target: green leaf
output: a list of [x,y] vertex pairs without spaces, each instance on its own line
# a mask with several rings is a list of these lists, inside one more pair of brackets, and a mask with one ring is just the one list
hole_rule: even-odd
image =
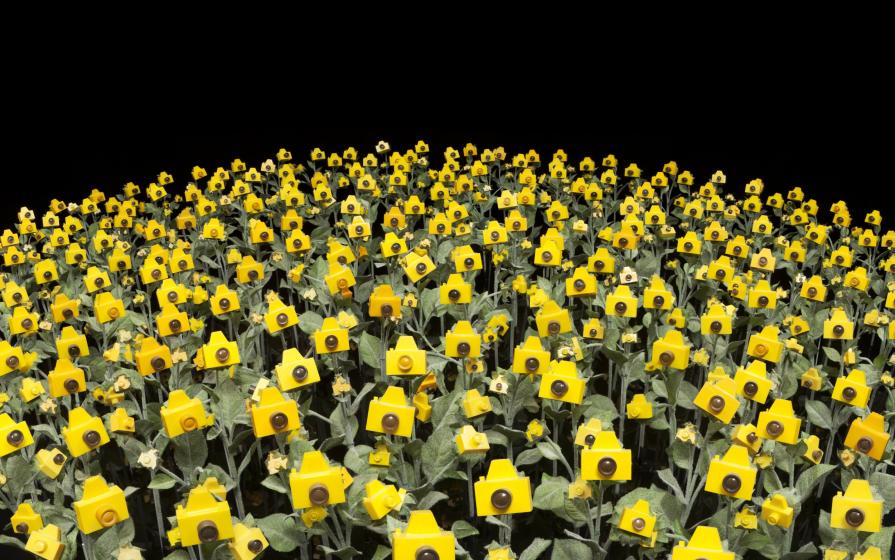
[[607,396],[599,394],[594,394],[585,398],[579,409],[580,414],[585,418],[596,418],[600,420],[604,426],[611,425],[614,420],[619,416],[615,403]]
[[516,456],[514,464],[517,468],[523,466],[536,464],[544,457],[538,448],[533,448],[531,449],[527,449],[523,451]]
[[670,469],[666,468],[659,471],[657,474],[662,481],[667,485],[682,504],[685,503],[684,493],[677,480]]
[[810,400],[806,402],[806,408],[808,419],[811,423],[827,430],[832,430],[832,413],[828,406],[823,402],[815,400]]
[[366,445],[355,445],[350,447],[345,454],[343,462],[346,467],[353,472],[358,473],[362,473],[371,468],[377,468],[369,466],[369,453],[374,449]]
[[841,356],[839,352],[835,349],[831,347],[823,347],[822,349],[829,360],[835,363],[839,363],[841,360]]
[[174,478],[164,473],[157,473],[150,482],[148,486],[149,489],[166,490],[174,487],[176,483]]
[[585,500],[570,500],[567,496],[569,481],[563,477],[553,477],[545,473],[539,485],[535,490],[533,497],[533,506],[538,509],[550,511],[555,515],[577,526],[581,526],[588,518],[587,506]]
[[282,513],[275,513],[266,517],[257,520],[258,525],[274,550],[280,552],[290,552],[296,548],[302,543],[298,536],[304,533],[297,527],[295,519]]
[[883,472],[877,472],[869,475],[869,481],[874,490],[884,499],[884,512],[887,513],[895,507],[895,475],[888,474]]
[[533,542],[522,552],[518,559],[519,560],[538,560],[544,552],[551,546],[551,540],[540,538],[535,538]]
[[750,532],[741,538],[740,545],[744,547],[755,551],[767,558],[778,558],[780,545],[769,536],[765,534],[757,532]]
[[441,492],[432,490],[426,493],[424,497],[419,500],[415,509],[431,509],[438,503],[448,498],[448,496]]
[[422,461],[422,469],[428,482],[433,485],[443,478],[449,469],[457,460],[457,453],[453,430],[447,427],[436,429],[423,445],[421,457]]
[[[212,409],[216,418],[222,426],[231,427],[238,423],[246,423],[248,419],[245,409],[245,395],[242,394],[234,382],[230,379],[226,379],[218,384],[212,394],[217,398],[212,404]],[[238,419],[242,421],[237,422]]]
[[588,545],[581,541],[573,539],[557,539],[553,541],[553,549],[550,558],[552,560],[591,560],[595,557],[593,551]]
[[837,468],[835,465],[825,464],[818,464],[805,469],[798,478],[796,484],[796,488],[801,499],[803,500],[808,497],[816,486],[821,483],[828,474]]
[[377,370],[381,368],[381,360],[382,356],[381,349],[381,339],[364,331],[361,335],[359,343],[359,351],[361,359],[365,364]]
[[390,547],[386,547],[382,545],[377,545],[376,551],[375,551],[373,556],[372,556],[371,560],[384,560],[390,556],[392,551]]
[[553,461],[559,460],[562,455],[562,453],[557,444],[551,441],[540,441],[537,443],[537,447],[545,459]]
[[261,482],[261,485],[267,488],[279,493],[288,495],[290,492],[289,488],[286,487],[280,477],[276,475],[270,475]]
[[321,546],[320,549],[324,552],[335,556],[341,560],[347,560],[356,556],[360,554],[358,550],[351,546],[347,546],[339,549],[334,549],[330,547],[325,546]]
[[26,550],[24,544],[21,540],[7,535],[0,535],[0,545],[5,545],[15,547],[22,550]]
[[436,310],[439,305],[440,297],[439,290],[434,288],[423,289],[420,299],[420,307],[421,313],[424,318],[428,318],[436,315]]
[[883,552],[883,559],[885,556],[885,550],[892,550],[893,542],[893,535],[895,535],[895,526],[887,526],[889,527],[884,527],[879,531],[870,535],[863,543],[863,547],[876,546]]
[[310,311],[306,311],[299,316],[299,321],[298,326],[305,334],[312,334],[321,329],[323,321],[323,317],[317,313]]
[[562,477],[553,477],[547,474],[543,474],[541,483],[535,490],[533,497],[533,507],[543,510],[553,510],[562,507],[569,481]]
[[197,430],[179,436],[172,440],[174,448],[174,458],[176,463],[184,474],[187,479],[191,480],[194,472],[196,468],[204,466],[208,455],[208,450],[204,430]]
[[649,278],[658,271],[659,265],[658,258],[651,252],[642,250],[635,264],[635,268],[640,278]]
[[14,454],[6,460],[5,467],[2,472],[7,476],[7,489],[12,496],[17,496],[21,494],[29,483],[34,477],[31,466],[27,460],[20,454]]
[[452,524],[451,529],[456,539],[460,540],[470,536],[474,536],[479,534],[479,532],[476,528],[466,521],[462,520],[457,520]]
[[[116,552],[120,546],[117,526],[112,526],[98,534],[93,543],[94,558],[114,558]],[[89,538],[95,538],[92,536]]]

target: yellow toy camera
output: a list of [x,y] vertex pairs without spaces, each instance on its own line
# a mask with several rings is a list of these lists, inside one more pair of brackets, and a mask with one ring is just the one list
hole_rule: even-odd
[[285,391],[289,391],[305,387],[318,382],[320,377],[315,361],[311,358],[304,358],[296,348],[290,348],[283,351],[281,363],[276,366],[277,383],[281,390]]
[[794,444],[798,442],[801,423],[801,419],[795,415],[791,400],[777,399],[772,404],[770,409],[760,413],[757,424],[759,436],[787,444]]
[[330,467],[322,452],[316,451],[310,451],[304,453],[299,471],[292,469],[289,478],[292,500],[294,509],[301,509],[334,505],[345,501],[345,491],[339,467]]
[[844,441],[845,446],[861,452],[878,461],[881,460],[890,436],[886,430],[883,416],[875,412],[871,412],[863,419],[859,417],[854,419]]
[[486,414],[492,410],[492,406],[490,400],[487,396],[483,395],[476,389],[472,389],[467,391],[464,397],[463,402],[464,411],[466,418],[470,419],[476,417]]
[[108,485],[102,476],[93,476],[84,481],[82,498],[72,504],[75,512],[78,528],[85,534],[90,534],[129,519],[129,514],[123,490],[116,485]]
[[269,303],[269,308],[264,318],[266,326],[271,334],[279,332],[291,326],[298,324],[299,320],[294,306],[284,304],[278,297],[274,297]]
[[861,479],[852,479],[844,494],[840,491],[833,497],[830,518],[830,527],[836,529],[846,529],[870,532],[877,532],[881,529],[883,501],[874,498],[869,481]]
[[440,286],[439,291],[439,302],[444,305],[457,304],[469,304],[472,300],[472,285],[465,282],[460,274],[453,273],[449,276],[448,281]]
[[176,508],[177,527],[171,529],[167,535],[172,546],[178,544],[185,547],[232,539],[234,532],[229,505],[224,498],[220,502],[208,487],[209,481],[218,482],[213,478],[208,478],[205,484],[191,489],[185,505],[179,504]]
[[588,258],[588,263],[587,267],[588,271],[600,274],[612,274],[615,270],[615,258],[610,254],[606,248],[600,247],[594,254]]
[[777,363],[782,355],[783,345],[779,340],[779,328],[775,326],[765,326],[759,334],[753,334],[749,339],[747,350],[747,354],[752,357],[759,358],[766,361]]
[[734,378],[736,385],[736,393],[758,403],[765,404],[770,391],[772,383],[767,376],[766,364],[762,361],[758,360],[753,360],[744,368],[738,368]]
[[157,340],[151,337],[146,337],[141,340],[140,348],[135,354],[135,359],[138,371],[141,375],[145,376],[160,372],[171,367],[173,362],[170,350],[168,346],[159,344]]
[[64,552],[65,546],[61,541],[62,535],[61,530],[57,525],[49,524],[41,529],[37,530],[31,532],[25,546],[26,550],[45,560],[59,560]]
[[326,317],[323,322],[320,329],[314,333],[315,348],[318,354],[323,354],[347,351],[349,348],[349,339],[348,330],[340,327],[336,318],[330,317]]
[[550,300],[538,310],[535,317],[539,336],[543,337],[550,336],[554,336],[572,331],[571,330],[571,320],[568,310],[561,308],[554,300]]
[[90,415],[83,407],[76,407],[69,412],[68,425],[62,428],[62,435],[72,457],[79,457],[102,446],[111,440],[101,419]]
[[532,511],[531,489],[528,477],[520,476],[509,459],[495,459],[490,462],[488,471],[486,476],[479,479],[474,486],[476,509],[476,516],[481,516],[524,513]]
[[409,376],[425,375],[426,371],[426,351],[418,349],[413,336],[400,336],[394,349],[387,350],[386,355],[386,375]]
[[732,319],[726,314],[723,304],[712,304],[707,313],[700,318],[701,322],[701,333],[704,335],[728,335],[732,333]]
[[738,445],[732,445],[721,459],[717,454],[711,460],[705,486],[705,491],[734,498],[747,500],[751,499],[756,479],[757,468],[752,466],[748,448]]
[[481,356],[481,337],[473,328],[471,322],[465,321],[459,321],[454,325],[453,329],[447,332],[445,338],[445,354],[449,357],[475,358]]
[[630,288],[626,285],[619,285],[613,292],[607,295],[605,305],[606,314],[612,316],[619,316],[631,318],[636,317],[637,313],[637,298],[632,295]]
[[823,339],[845,340],[849,340],[853,339],[854,323],[849,320],[845,312],[842,308],[837,307],[832,309],[830,318],[824,321],[823,328]]
[[544,350],[541,342],[539,338],[534,336],[529,336],[523,344],[516,347],[513,355],[512,370],[513,373],[530,375],[543,373],[547,371],[550,360],[550,352]]
[[227,367],[240,363],[240,358],[238,346],[236,341],[230,342],[221,331],[215,331],[210,334],[209,342],[201,347],[200,352],[202,359],[202,367],[208,369]]
[[395,560],[455,560],[455,541],[453,533],[449,531],[443,531],[438,525],[433,514],[430,510],[417,510],[411,512],[406,529],[395,528],[392,539],[393,543],[392,556]]
[[543,374],[539,389],[539,397],[554,400],[576,404],[581,404],[587,382],[579,377],[576,363],[571,361],[552,361],[550,365],[548,372]]
[[374,398],[369,405],[366,427],[368,431],[404,437],[410,437],[413,427],[415,408],[406,404],[407,400],[403,389],[398,386],[389,386],[381,398]]
[[402,489],[398,490],[394,485],[386,485],[378,480],[373,480],[365,485],[365,496],[363,499],[363,505],[371,519],[376,520],[382,519],[390,512],[400,507],[403,502],[406,491]]
[[844,377],[837,378],[832,394],[833,399],[849,405],[861,408],[866,407],[870,396],[870,388],[866,383],[866,377],[864,371],[857,369],[853,369]]
[[276,387],[266,387],[261,392],[259,404],[253,404],[251,408],[251,418],[255,437],[259,438],[300,429],[300,423],[297,402],[291,399],[286,399]]
[[428,255],[420,255],[415,252],[410,252],[405,258],[404,272],[412,282],[416,283],[423,278],[435,270],[436,266]]
[[645,500],[638,500],[633,506],[624,508],[618,524],[618,528],[623,531],[647,538],[651,537],[656,521],[656,517],[651,515],[649,502]]
[[263,551],[268,548],[269,543],[259,527],[250,528],[241,523],[238,523],[233,526],[233,537],[228,544],[228,548],[233,556],[238,560],[251,560]]
[[688,543],[677,543],[672,551],[671,560],[735,560],[736,556],[734,552],[725,552],[717,529],[713,527],[701,525],[696,527],[691,539]]
[[584,480],[619,481],[626,481],[631,479],[631,450],[623,448],[615,433],[611,431],[599,431],[594,434],[594,440],[590,447],[582,451],[581,466],[581,475]]
[[739,401],[736,396],[736,385],[733,379],[726,376],[715,381],[707,381],[701,388],[694,399],[694,404],[723,423],[728,424],[732,419],[739,407]]
[[676,330],[669,330],[664,337],[658,339],[653,345],[653,361],[662,367],[682,370],[688,368],[690,347],[684,340],[680,331]]
[[175,390],[170,393],[166,404],[161,407],[160,413],[163,426],[168,437],[173,438],[188,432],[211,426],[214,422],[214,415],[206,413],[201,401],[197,398],[189,398],[184,390]]
[[6,456],[34,443],[33,437],[27,424],[25,421],[15,422],[9,414],[4,413],[0,415],[0,457]]
[[71,361],[66,358],[60,358],[57,362],[54,369],[48,374],[48,378],[51,396],[55,398],[62,397],[77,393],[86,391],[86,380],[84,370],[75,367]]

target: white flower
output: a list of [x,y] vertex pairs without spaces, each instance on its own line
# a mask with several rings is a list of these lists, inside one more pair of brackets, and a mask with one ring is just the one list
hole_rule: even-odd
[[159,454],[157,449],[151,449],[142,453],[141,453],[138,459],[138,464],[143,467],[149,469],[155,469],[157,465]]
[[138,548],[134,547],[130,545],[127,545],[118,549],[116,560],[143,560],[142,551]]

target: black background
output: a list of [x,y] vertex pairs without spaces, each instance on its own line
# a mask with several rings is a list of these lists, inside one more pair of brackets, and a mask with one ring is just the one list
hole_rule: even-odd
[[638,114],[601,116],[585,110],[554,119],[545,114],[520,119],[471,113],[469,118],[456,120],[442,115],[430,120],[423,115],[413,124],[406,116],[363,123],[337,115],[328,123],[317,114],[307,118],[283,118],[279,121],[210,119],[201,127],[124,118],[118,122],[109,115],[79,117],[66,122],[48,123],[22,136],[14,149],[18,154],[7,169],[1,214],[5,226],[11,226],[19,206],[27,205],[41,215],[52,198],[79,203],[95,186],[109,194],[118,193],[129,180],[145,187],[164,169],[175,176],[175,192],[184,188],[192,166],[199,165],[211,170],[238,157],[253,167],[273,156],[281,146],[291,150],[298,161],[307,160],[311,149],[319,146],[328,153],[354,146],[361,155],[369,153],[380,138],[389,141],[393,149],[407,150],[421,138],[431,145],[433,164],[440,164],[447,145],[460,149],[469,141],[482,149],[503,146],[509,155],[535,148],[546,165],[555,150],[563,147],[574,164],[587,155],[598,161],[609,152],[618,156],[621,167],[635,161],[648,177],[660,169],[670,159],[694,174],[697,185],[707,181],[714,170],[723,170],[728,178],[727,190],[741,197],[746,183],[753,178],[764,179],[767,194],[800,186],[821,204],[820,220],[829,219],[829,205],[844,198],[858,224],[868,210],[878,209],[888,216],[891,176],[885,125],[830,114],[816,120],[809,114],[789,114],[774,123],[760,114],[739,114],[731,116]]

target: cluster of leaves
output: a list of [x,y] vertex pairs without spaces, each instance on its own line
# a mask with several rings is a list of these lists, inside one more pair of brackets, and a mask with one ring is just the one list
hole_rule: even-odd
[[[169,195],[173,180],[165,173],[142,194],[133,186],[110,198],[96,191],[82,205],[51,205],[51,215],[79,217],[70,242],[86,248],[86,260],[66,263],[67,246],[49,243],[56,227],[22,228],[39,220],[23,208],[16,244],[27,260],[7,267],[2,284],[26,287],[26,307],[41,314],[36,334],[10,335],[12,307],[0,302],[2,338],[30,356],[20,371],[0,378],[2,411],[28,423],[36,443],[0,460],[0,506],[12,511],[25,500],[62,531],[66,557],[140,558],[139,548],[173,560],[232,557],[225,543],[173,550],[164,538],[189,490],[213,477],[223,484],[237,521],[261,529],[274,552],[290,556],[388,559],[394,530],[405,528],[410,511],[431,509],[442,527],[454,533],[457,558],[580,558],[664,558],[676,541],[686,541],[698,524],[718,527],[729,551],[793,560],[816,557],[820,549],[854,552],[871,545],[890,550],[893,526],[871,535],[830,528],[830,498],[855,478],[868,479],[890,513],[895,504],[891,441],[880,462],[842,446],[849,421],[875,410],[889,419],[895,410],[884,309],[891,273],[876,266],[890,251],[857,244],[844,201],[838,203],[830,233],[820,245],[806,242],[807,227],[817,224],[815,204],[805,223],[793,224],[789,217],[812,206],[797,193],[756,209],[725,193],[725,178],[719,171],[700,189],[672,162],[648,181],[634,164],[620,172],[612,155],[597,165],[587,158],[574,167],[560,150],[546,167],[534,151],[506,160],[503,150],[447,149],[442,168],[434,168],[424,143],[402,154],[382,143],[361,160],[353,149],[327,157],[319,149],[302,165],[284,151],[255,170],[238,161],[209,175],[197,168],[185,195]],[[715,369],[731,374],[748,362],[747,340],[764,325],[784,325],[802,317],[810,328],[789,340],[780,362],[768,364],[774,399],[791,399],[804,422],[797,446],[766,441],[753,460],[762,467],[751,505],[703,491],[710,460],[728,449],[737,426],[757,419],[759,406],[742,398],[738,419],[727,425],[705,414],[692,401]],[[256,440],[247,411],[289,347],[315,358],[322,381],[287,395],[299,404],[302,426],[298,432]],[[520,342],[538,334],[535,316],[548,300],[570,312],[570,331],[541,338],[554,361],[572,361],[586,385],[581,403],[538,398],[540,378],[510,372],[513,355]],[[766,279],[776,290],[776,307],[755,309],[730,291],[732,283],[706,279],[706,269],[726,248],[705,238],[697,255],[679,252],[676,238],[718,223],[755,252],[768,247],[778,264],[772,273],[750,268],[749,259],[733,259],[736,276],[747,287]],[[117,407],[137,420],[134,433],[111,432],[112,443],[65,465],[58,479],[44,477],[33,464],[38,449],[67,448],[59,433],[76,405],[108,420]],[[157,331],[159,282],[145,283],[138,273],[154,247],[187,249],[196,267],[170,276],[190,290],[191,299],[179,307],[191,317],[190,333],[162,338]],[[322,519],[310,519],[291,507],[288,474],[313,449],[353,475],[345,503],[330,506]],[[494,458],[509,458],[531,483],[534,510],[523,515],[477,517],[471,487]],[[631,481],[608,483],[582,480],[577,430],[595,418],[634,454]],[[91,535],[80,534],[70,511],[86,477],[99,474],[125,489],[132,519]],[[66,324],[87,335],[91,351],[74,362],[87,373],[86,393],[26,400],[20,390],[25,377],[45,383],[58,358],[56,342]],[[398,384],[410,395],[426,391],[432,417],[417,421],[411,439],[364,431],[370,401]],[[180,388],[200,399],[216,419],[211,427],[169,439],[159,416],[170,392]],[[606,296],[623,283],[639,297],[655,275],[661,277],[676,302],[669,311],[639,308],[635,318],[606,315]],[[442,304],[438,289],[454,271],[452,256],[459,246],[482,254],[483,269],[463,274],[475,291],[470,304]],[[385,352],[407,334],[427,353],[427,375],[408,379],[384,374]],[[113,281],[106,290],[125,304],[125,316],[100,324],[84,279],[89,266],[108,272]],[[600,274],[596,296],[571,297],[565,280],[601,248],[615,260],[615,272]],[[192,360],[214,330],[239,343],[240,363],[229,369],[200,369]],[[405,501],[384,519],[372,521],[362,505],[366,483],[378,479],[406,490]],[[778,493],[796,510],[794,524],[785,530],[761,521],[752,529],[733,520]],[[873,392],[865,408],[845,406],[830,399],[830,390],[849,365],[862,369]],[[173,367],[150,377],[139,374],[132,355],[147,337],[156,337],[173,352]],[[690,345],[684,370],[657,367],[650,349],[671,330],[681,331]],[[383,256],[380,243],[394,233],[417,255],[428,255],[437,267],[415,283],[405,272],[406,255]],[[482,340],[481,358],[456,358],[446,350],[446,334],[460,321],[470,321]],[[643,499],[657,522],[654,538],[645,540],[617,528],[622,513]],[[349,332],[349,350],[317,356],[313,336],[330,316]],[[832,248],[847,246],[870,279],[867,290],[838,285],[846,270],[828,259]],[[272,335],[263,322],[271,293],[298,311],[298,325]],[[699,319],[713,303],[725,304],[733,319],[732,335],[703,335]],[[820,337],[833,307],[844,309],[855,325],[854,339],[835,343]],[[370,317],[373,288],[384,284],[402,299],[401,317]],[[333,251],[347,251],[356,285],[349,291],[329,291]],[[215,316],[206,297],[221,284],[236,290],[242,307],[236,313]],[[485,454],[460,454],[455,437],[468,423],[487,436],[491,449]],[[488,244],[482,233],[514,211],[527,221],[527,228],[507,232],[507,242]],[[114,248],[134,259],[130,270],[109,267],[109,252],[91,242],[101,230],[114,236]],[[813,302],[797,296],[801,281],[816,274],[831,288],[826,302]],[[49,306],[60,293],[80,302],[79,316],[55,323]],[[290,251],[286,220],[299,218],[312,243],[311,251]],[[491,412],[467,419],[462,402],[471,388],[488,396]],[[136,227],[108,227],[121,202],[136,198]],[[535,250],[561,236],[561,260],[553,267],[536,263]],[[426,209],[395,228],[384,216],[395,209],[402,214],[411,195]],[[33,267],[47,259],[57,259],[58,281],[39,285]],[[249,282],[238,281],[236,269],[248,256],[263,265],[264,274]],[[636,393],[653,406],[649,419],[627,418],[627,405]],[[804,456],[808,436],[818,435],[827,450],[818,464]],[[803,389],[800,378],[811,367],[821,373],[822,389]],[[206,238],[202,229],[213,218],[225,226],[225,240]],[[798,240],[808,245],[803,262],[786,259],[786,248]],[[257,243],[250,234],[258,221],[273,227],[273,237]],[[386,467],[370,463],[369,456],[384,443],[391,459]],[[147,242],[144,227],[152,219],[168,234]],[[348,228],[358,219],[372,226],[368,235],[354,236]],[[622,248],[614,241],[619,233],[634,235],[637,248]],[[664,226],[642,219],[647,207],[662,213]],[[773,223],[765,233],[753,232],[760,215]],[[439,216],[450,224],[442,234],[428,227]],[[458,221],[447,214],[459,205],[468,214]],[[719,212],[704,211],[708,199],[722,202]],[[583,330],[593,320],[601,327],[597,337]],[[22,547],[19,537],[3,536],[1,543]],[[880,234],[878,218],[866,230]],[[558,204],[568,217],[552,217]],[[361,211],[345,210],[348,199]]]

